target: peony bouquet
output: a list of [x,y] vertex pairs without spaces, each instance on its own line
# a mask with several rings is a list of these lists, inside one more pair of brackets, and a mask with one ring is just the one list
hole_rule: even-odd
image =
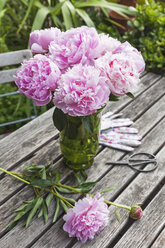
[[60,31],[57,27],[43,30],[36,30],[30,34],[30,45],[32,53],[36,55],[28,61],[24,62],[16,77],[16,83],[20,92],[33,99],[36,106],[47,105],[52,99],[56,107],[53,116],[54,125],[60,132],[60,142],[61,150],[64,156],[65,162],[71,169],[79,170],[88,168],[93,163],[93,159],[98,150],[99,141],[100,112],[109,100],[118,100],[118,97],[125,95],[132,96],[131,92],[135,89],[139,82],[140,73],[144,71],[145,65],[142,55],[133,47],[128,42],[120,43],[119,41],[104,34],[98,34],[95,28],[83,27],[73,28],[64,32]]
[[36,30],[30,34],[30,45],[32,53],[36,55],[28,61],[25,61],[17,74],[16,83],[21,93],[34,100],[36,106],[46,105],[53,99],[55,106],[71,116],[86,116],[94,113],[99,109],[106,105],[112,95],[119,97],[133,91],[139,82],[139,74],[144,71],[145,65],[142,55],[133,47],[127,42],[121,43],[117,40],[110,37],[104,34],[98,34],[95,28],[83,27],[73,28],[65,32],[61,32],[58,28],[53,28],[42,30]]

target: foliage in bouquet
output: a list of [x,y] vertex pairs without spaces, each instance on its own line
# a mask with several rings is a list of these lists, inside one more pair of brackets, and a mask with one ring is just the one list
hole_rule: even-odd
[[157,0],[156,4],[154,0],[149,0],[147,4],[137,6],[138,13],[137,14],[136,19],[128,23],[133,29],[125,34],[123,38],[126,40],[130,41],[131,44],[136,47],[141,51],[144,58],[146,62],[146,70],[151,71],[164,75],[165,73],[165,31],[164,33],[165,27],[165,6],[161,5]]
[[32,52],[36,55],[28,61],[25,61],[17,74],[16,81],[19,91],[35,101],[36,105],[43,105],[47,104],[53,99],[55,106],[71,116],[87,116],[93,114],[99,109],[105,106],[108,101],[114,98],[117,99],[121,96],[128,94],[133,91],[139,82],[140,73],[144,71],[145,64],[143,58],[139,52],[127,42],[122,44],[119,41],[104,34],[98,34],[96,29],[83,26],[78,28],[73,29],[63,32],[56,28],[41,30],[37,30],[31,33],[30,38],[30,44]]

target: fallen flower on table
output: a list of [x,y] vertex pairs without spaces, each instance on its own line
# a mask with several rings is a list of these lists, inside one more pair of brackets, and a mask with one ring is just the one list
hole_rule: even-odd
[[[29,201],[25,201],[23,205],[15,210],[17,214],[13,221],[9,226],[6,231],[10,231],[21,219],[27,216],[25,226],[28,227],[33,217],[37,215],[39,219],[42,215],[46,223],[48,220],[48,209],[54,197],[56,201],[56,206],[53,218],[53,222],[56,222],[60,211],[61,206],[66,213],[64,216],[65,223],[63,227],[64,231],[68,232],[70,237],[75,237],[83,243],[94,238],[95,234],[99,234],[106,226],[109,220],[109,210],[108,206],[111,205],[117,207],[115,212],[118,220],[120,221],[120,215],[117,208],[122,208],[129,211],[129,217],[135,220],[142,218],[142,210],[140,206],[134,204],[132,207],[115,203],[104,199],[102,195],[104,193],[112,190],[117,187],[105,188],[101,193],[93,194],[87,194],[96,184],[98,182],[86,182],[87,176],[85,172],[75,173],[74,174],[78,182],[76,186],[65,185],[60,182],[61,179],[59,170],[51,170],[52,163],[46,166],[33,164],[25,167],[23,174],[19,174],[15,172],[11,172],[0,168],[0,171],[4,172],[30,186],[34,191],[35,197]],[[76,202],[76,200],[70,197],[66,197],[66,194],[74,194],[76,193],[85,196],[84,198],[80,199]]]

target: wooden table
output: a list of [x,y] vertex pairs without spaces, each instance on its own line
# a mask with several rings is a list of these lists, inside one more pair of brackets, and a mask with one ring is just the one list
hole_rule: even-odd
[[[110,218],[108,226],[93,240],[88,242],[83,245],[75,239],[69,238],[67,233],[63,231],[62,227],[64,223],[62,219],[63,213],[56,223],[52,224],[52,216],[54,212],[54,208],[51,204],[49,220],[45,225],[42,218],[33,220],[28,228],[21,227],[24,222],[20,222],[15,228],[6,234],[3,232],[15,215],[14,210],[20,206],[24,200],[30,199],[32,195],[31,189],[17,180],[3,174],[0,175],[0,187],[1,191],[0,198],[0,247],[9,248],[27,248],[31,247],[40,248],[88,247],[97,248],[110,247],[121,248],[128,247],[133,248],[144,247],[161,248],[165,247],[165,151],[164,143],[165,139],[165,93],[165,79],[153,73],[144,73],[138,88],[135,94],[136,98],[133,102],[129,97],[124,97],[118,102],[114,103],[110,102],[106,109],[117,112],[121,111],[125,117],[131,118],[135,122],[134,126],[139,129],[139,134],[143,136],[142,145],[134,150],[135,152],[142,151],[155,154],[158,162],[158,169],[151,173],[146,174],[136,172],[125,166],[109,166],[104,164],[108,161],[116,161],[129,155],[125,152],[119,151],[105,147],[100,147],[100,151],[96,157],[93,166],[87,170],[88,177],[88,181],[99,181],[92,192],[98,192],[105,188],[118,185],[116,189],[105,194],[105,198],[123,204],[130,205],[141,202],[144,210],[144,217],[136,222],[129,219],[127,210],[120,210],[121,216],[121,223],[119,224],[115,216],[113,206],[110,207]],[[10,170],[21,172],[24,165],[33,163],[42,164],[46,164],[53,161],[55,168],[60,168],[63,172],[63,181],[65,182],[71,172],[64,166],[59,146],[59,137],[58,132],[54,127],[52,121],[52,116],[53,108],[0,141],[0,167]]]

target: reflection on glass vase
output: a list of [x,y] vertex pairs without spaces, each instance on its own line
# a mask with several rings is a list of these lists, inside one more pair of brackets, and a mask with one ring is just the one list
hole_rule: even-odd
[[64,157],[65,164],[71,169],[76,170],[82,170],[86,169],[92,165],[94,160],[94,156],[95,156],[98,150],[99,144],[99,136],[100,128],[101,114],[101,110],[99,110],[95,113],[87,116],[78,116],[74,117],[67,114],[65,116],[65,126],[61,132],[60,133],[60,146],[62,153]]

